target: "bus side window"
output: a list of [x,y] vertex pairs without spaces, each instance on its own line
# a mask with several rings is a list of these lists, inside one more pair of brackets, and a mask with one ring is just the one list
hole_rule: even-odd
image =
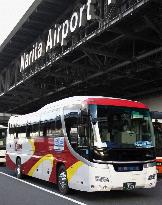
[[39,123],[37,124],[33,124],[32,127],[31,137],[34,138],[39,137]]
[[9,130],[9,135],[10,139],[12,139],[16,138],[16,129],[12,127],[10,127]]
[[47,124],[47,136],[53,137],[55,132],[55,126],[56,128],[55,124],[55,120],[51,120],[53,121],[48,121]]
[[56,119],[47,123],[47,136],[56,138],[57,137],[63,137],[62,125],[61,120],[61,116],[57,116]]
[[26,126],[20,126],[22,127],[17,127],[17,138],[21,139],[22,138],[26,138]]
[[81,108],[80,105],[74,104],[73,105],[69,105],[64,107],[64,117],[65,127],[66,135],[68,139],[69,143],[70,143],[72,148],[77,151],[78,149],[78,142],[79,138],[78,133],[78,125],[80,109]]
[[44,136],[43,137],[47,136],[47,122],[40,122],[40,136]]
[[77,123],[78,121],[78,117],[72,116],[70,116],[70,114],[66,116],[64,116],[65,118],[65,123],[67,136],[70,143],[73,148],[76,149],[78,146],[78,127]]
[[59,117],[56,117],[56,124],[55,137],[63,137],[63,132],[62,127],[61,116],[57,116]]
[[3,130],[0,134],[0,138],[4,138],[6,135],[6,134]]
[[32,126],[31,124],[28,124],[26,130],[26,137],[30,139],[31,138]]

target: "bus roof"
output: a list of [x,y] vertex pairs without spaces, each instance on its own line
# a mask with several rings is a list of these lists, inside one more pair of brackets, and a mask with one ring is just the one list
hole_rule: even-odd
[[73,96],[75,97],[71,97],[60,100],[46,105],[36,112],[24,115],[15,116],[11,116],[11,117],[9,121],[10,124],[17,124],[18,121],[20,126],[20,124],[22,125],[26,123],[33,123],[39,121],[41,115],[46,114],[44,113],[49,113],[53,111],[65,107],[63,106],[68,106],[85,103],[90,104],[103,105],[116,106],[125,107],[140,108],[147,109],[149,108],[142,103],[135,101],[128,100],[124,99],[115,98],[98,96]]
[[97,98],[88,98],[87,103],[89,104],[104,105],[115,106],[126,107],[139,108],[148,109],[148,107],[142,103],[135,101],[128,100],[124,99],[114,98],[99,97]]
[[123,99],[117,98],[108,97],[96,96],[73,96],[75,97],[71,97],[60,100],[46,105],[42,108],[41,107],[40,111],[47,110],[51,109],[55,107],[59,108],[70,105],[75,104],[83,104],[81,103],[86,102],[88,104],[105,105],[119,106],[126,107],[139,108],[148,109],[148,107],[142,103],[135,101]]

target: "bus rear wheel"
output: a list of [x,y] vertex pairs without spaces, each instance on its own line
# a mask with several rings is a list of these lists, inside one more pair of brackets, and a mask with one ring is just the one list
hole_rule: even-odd
[[16,176],[18,179],[22,179],[23,177],[21,167],[21,160],[19,157],[16,162],[16,169],[15,174],[16,172]]
[[68,182],[67,178],[66,169],[64,165],[61,165],[59,168],[57,178],[58,188],[61,194],[62,194],[66,195],[69,191]]

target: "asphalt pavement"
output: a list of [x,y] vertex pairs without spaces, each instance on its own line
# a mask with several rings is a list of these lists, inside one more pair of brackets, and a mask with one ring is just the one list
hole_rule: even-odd
[[150,189],[139,189],[131,191],[121,191],[99,192],[91,193],[76,191],[71,192],[69,195],[65,196],[61,195],[58,191],[56,185],[40,180],[29,177],[25,177],[22,181],[15,178],[14,172],[9,170],[4,166],[0,166],[0,205],[73,205],[77,204],[82,205],[138,205],[162,205],[162,177],[158,177],[158,182],[156,188]]

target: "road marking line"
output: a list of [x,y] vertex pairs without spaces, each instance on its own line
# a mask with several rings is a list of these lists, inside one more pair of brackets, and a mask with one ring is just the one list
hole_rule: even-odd
[[15,177],[14,177],[2,172],[0,172],[0,174],[4,175],[16,180],[24,183],[31,186],[41,190],[49,193],[59,197],[67,200],[79,205],[88,205],[86,204],[76,200],[60,194],[49,190],[38,186],[23,180],[19,179],[18,179]]

